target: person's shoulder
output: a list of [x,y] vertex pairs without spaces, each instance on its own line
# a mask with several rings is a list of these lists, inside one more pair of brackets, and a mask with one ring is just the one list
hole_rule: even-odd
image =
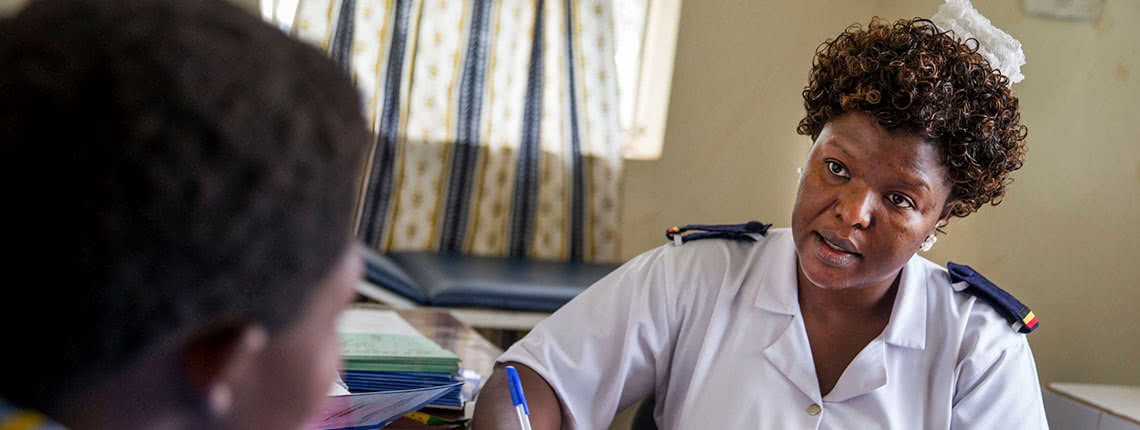
[[[754,303],[763,289],[777,285],[788,286],[786,278],[794,274],[795,247],[790,228],[771,228],[770,224],[751,223],[731,225],[694,225],[670,228],[667,234],[668,243],[654,251],[661,257],[660,261],[669,285],[668,290],[695,315],[711,318],[716,314],[720,318],[730,318],[737,307],[733,304]],[[790,284],[789,291],[794,294],[794,284]]]
[[735,280],[746,278],[748,274],[765,268],[772,260],[771,255],[794,252],[790,229],[770,228],[772,224],[751,223],[726,225],[698,224],[667,228],[665,236],[666,243],[641,255],[629,263],[641,265],[652,264],[659,268],[683,290],[697,287],[701,290],[710,290],[714,286],[736,285]]
[[17,407],[0,398],[0,429],[5,429],[50,430],[66,430],[66,428],[50,419],[46,416],[38,412]]
[[945,268],[919,256],[911,263],[924,272],[931,318],[943,330],[957,331],[955,338],[959,338],[962,358],[979,353],[997,353],[1025,341],[1026,335],[1037,329],[1037,320],[1032,311],[1013,296],[968,266],[949,263]]
[[666,230],[666,243],[657,249],[675,265],[701,269],[701,271],[716,271],[736,269],[742,269],[750,263],[756,262],[756,256],[764,253],[769,248],[778,247],[781,242],[790,238],[790,228],[770,228],[771,224],[764,224],[754,221],[745,224],[725,225],[689,225],[682,227],[672,227]]

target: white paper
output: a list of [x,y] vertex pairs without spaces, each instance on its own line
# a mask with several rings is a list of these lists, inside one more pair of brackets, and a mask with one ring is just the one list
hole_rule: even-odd
[[348,429],[356,430],[377,429],[408,413],[419,409],[442,396],[460,383],[456,383],[435,387],[407,390],[355,394],[327,397],[325,405],[321,410],[305,428],[311,430]]
[[341,377],[338,372],[329,391],[328,395],[331,396],[346,395],[350,393],[346,384]]

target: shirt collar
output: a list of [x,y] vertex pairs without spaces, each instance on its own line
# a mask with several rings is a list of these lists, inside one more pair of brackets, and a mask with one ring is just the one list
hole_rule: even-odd
[[769,232],[769,237],[764,247],[756,247],[758,254],[751,260],[757,263],[752,272],[760,279],[760,283],[754,305],[762,309],[772,312],[789,315],[794,315],[798,313],[797,271],[797,260],[794,241],[790,229],[774,229]]
[[921,350],[925,348],[927,315],[927,285],[930,280],[925,266],[925,261],[922,257],[915,255],[903,267],[890,320],[884,330],[882,337],[888,343],[898,346],[917,349]]
[[[756,247],[758,253],[753,260],[757,263],[752,273],[759,277],[761,284],[754,303],[757,307],[772,312],[794,316],[799,312],[798,301],[795,245],[790,229],[773,229],[765,247]],[[892,345],[917,349],[925,349],[927,309],[926,286],[928,281],[923,258],[915,255],[903,267],[891,317],[882,335],[883,340]]]

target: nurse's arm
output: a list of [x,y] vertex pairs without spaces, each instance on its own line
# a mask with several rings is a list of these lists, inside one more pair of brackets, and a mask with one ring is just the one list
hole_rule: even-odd
[[[1016,336],[1017,340],[997,353],[981,353],[972,355],[958,365],[959,373],[952,413],[951,429],[1034,429],[1047,430],[1048,426],[1035,362],[1025,335],[1014,335],[1009,336]],[[1004,325],[1000,329],[1009,330]]]
[[516,362],[508,362],[497,365],[493,374],[480,390],[476,403],[471,429],[481,430],[520,429],[518,418],[510,396],[504,366],[513,365],[519,374],[530,415],[530,422],[534,430],[561,429],[562,408],[554,391],[544,378],[527,366]]

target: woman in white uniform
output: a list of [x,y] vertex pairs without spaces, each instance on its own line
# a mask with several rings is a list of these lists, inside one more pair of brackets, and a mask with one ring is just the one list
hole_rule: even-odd
[[[950,272],[916,255],[952,217],[964,217],[1003,197],[1009,174],[1023,164],[1026,134],[1008,76],[966,44],[926,20],[874,21],[867,28],[853,27],[818,48],[804,95],[806,113],[797,130],[814,140],[802,173],[789,230],[754,224],[724,228],[708,240],[688,241],[676,234],[676,242],[645,253],[603,279],[540,324],[498,360],[519,368],[534,429],[604,429],[617,411],[647,397],[655,400],[654,420],[661,429],[872,429],[1036,429],[1047,428],[1035,363],[1025,335],[1037,322],[978,274],[962,266]],[[502,372],[496,372],[480,393],[474,422],[477,429],[518,428]]]

